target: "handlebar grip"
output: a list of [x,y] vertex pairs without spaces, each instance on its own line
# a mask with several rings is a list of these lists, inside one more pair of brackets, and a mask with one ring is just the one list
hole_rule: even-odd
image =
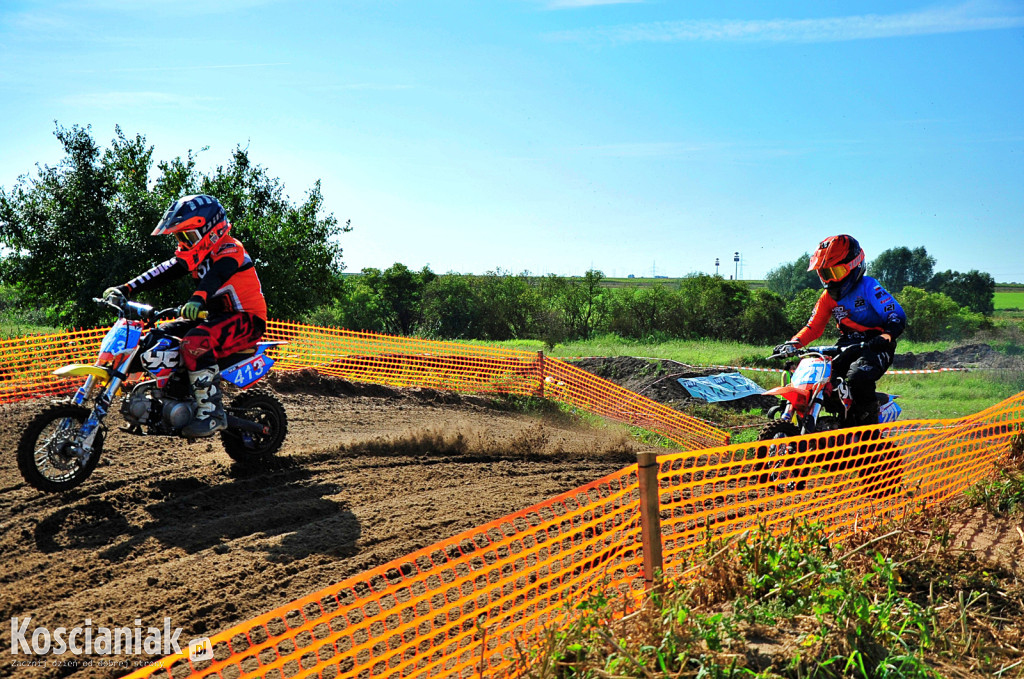
[[207,319],[209,316],[209,312],[204,310],[205,311],[200,311],[198,314],[198,319],[203,320]]

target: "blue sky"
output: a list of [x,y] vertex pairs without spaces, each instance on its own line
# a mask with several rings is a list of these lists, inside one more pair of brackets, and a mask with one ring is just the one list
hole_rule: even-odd
[[209,146],[198,158],[204,170],[224,162],[240,143],[299,199],[319,177],[329,210],[355,228],[342,239],[348,270],[394,263],[465,272],[501,270],[578,274],[593,266],[610,275],[682,275],[697,271],[734,273],[733,252],[741,251],[743,278],[755,278],[813,248],[823,236],[846,232],[858,237],[870,258],[890,246],[925,246],[939,269],[990,271],[999,282],[1024,279],[1024,1],[938,2],[746,2],[571,0],[303,0],[3,0],[0,14],[0,187],[60,156],[53,123],[91,125],[97,139],[108,144],[116,126],[146,136],[160,159]]

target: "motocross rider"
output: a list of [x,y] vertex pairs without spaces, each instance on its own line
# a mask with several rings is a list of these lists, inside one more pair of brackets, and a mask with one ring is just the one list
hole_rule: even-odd
[[[124,284],[104,290],[103,297],[116,302],[147,290],[159,287],[188,275],[197,281],[197,289],[181,309],[182,319],[160,326],[164,333],[181,338],[180,355],[188,373],[191,390],[197,406],[194,418],[181,432],[188,437],[207,437],[228,426],[218,380],[219,368],[216,360],[255,346],[266,330],[267,308],[253,262],[241,243],[230,235],[231,226],[221,205],[216,198],[206,195],[190,195],[174,200],[150,235],[174,235],[178,243],[173,257],[155,266]],[[209,311],[206,319],[198,320],[203,309]]]
[[878,424],[879,405],[875,391],[876,382],[892,364],[898,336],[905,330],[906,316],[899,302],[873,278],[865,275],[865,254],[856,240],[848,235],[836,235],[823,240],[810,258],[809,270],[816,271],[825,289],[815,306],[808,322],[792,339],[776,347],[775,354],[791,355],[821,336],[830,316],[835,319],[841,335],[835,346],[840,348],[861,345],[840,354],[832,363],[833,378],[844,377],[853,397],[853,418],[856,426]]

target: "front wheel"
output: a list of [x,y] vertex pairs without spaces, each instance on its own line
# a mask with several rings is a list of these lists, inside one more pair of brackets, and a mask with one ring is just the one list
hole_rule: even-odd
[[84,407],[72,405],[57,405],[42,411],[29,423],[18,444],[17,457],[19,469],[25,481],[39,490],[50,492],[67,491],[81,484],[95,469],[101,454],[103,443],[103,429],[97,431],[91,450],[81,457],[74,450],[74,442],[91,411]]
[[[777,483],[786,479],[790,476],[788,468],[802,461],[795,457],[795,446],[775,443],[767,446],[762,446],[757,449],[758,462],[754,466],[754,472],[761,472],[758,477],[758,482],[762,484],[771,483]],[[791,422],[780,420],[772,420],[759,431],[759,440],[766,441],[794,437],[800,434],[799,428]],[[780,489],[787,489],[787,484],[781,484]]]
[[236,462],[243,465],[252,466],[267,462],[282,446],[287,433],[287,417],[283,406],[278,399],[267,391],[255,390],[244,392],[235,398],[226,410],[233,416],[254,422],[266,428],[269,433],[261,434],[230,428],[221,432],[222,445],[229,456]]

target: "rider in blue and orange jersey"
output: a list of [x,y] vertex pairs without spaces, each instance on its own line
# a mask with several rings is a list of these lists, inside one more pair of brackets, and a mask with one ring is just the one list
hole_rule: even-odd
[[845,377],[854,401],[854,421],[857,425],[878,424],[879,405],[875,392],[876,382],[892,364],[897,339],[906,327],[906,315],[896,299],[873,278],[865,275],[865,255],[857,241],[849,235],[838,235],[823,240],[812,255],[808,270],[816,271],[825,289],[815,306],[808,322],[791,340],[775,348],[776,354],[792,354],[821,336],[830,317],[836,321],[840,334],[837,347],[862,346],[845,351],[833,361],[833,377]]
[[[266,328],[267,308],[253,262],[241,243],[230,235],[231,226],[219,201],[208,195],[189,195],[173,201],[151,235],[174,235],[179,243],[172,258],[155,266],[125,284],[107,289],[102,296],[127,298],[142,291],[158,287],[188,275],[197,281],[197,288],[181,311],[184,320],[166,324],[160,329],[167,334],[181,337],[180,352],[197,405],[195,417],[181,432],[187,437],[204,437],[226,428],[227,420],[222,404],[222,393],[217,382],[219,370],[217,360],[256,345]],[[207,319],[199,320],[199,313],[205,309],[208,313]]]

